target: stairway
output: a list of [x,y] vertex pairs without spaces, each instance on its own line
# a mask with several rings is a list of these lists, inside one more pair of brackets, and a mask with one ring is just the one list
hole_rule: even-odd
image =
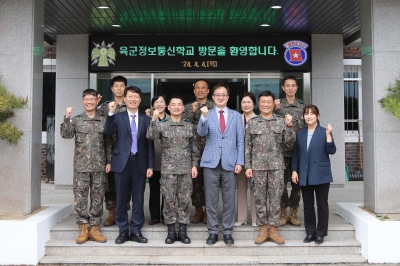
[[[366,259],[361,256],[361,245],[355,238],[355,231],[354,227],[335,214],[330,212],[329,232],[323,244],[317,245],[313,242],[306,245],[302,241],[305,236],[304,226],[294,227],[290,225],[280,228],[279,234],[285,239],[285,245],[277,245],[272,242],[267,242],[261,245],[255,245],[254,240],[258,234],[258,228],[247,225],[234,228],[233,236],[236,244],[229,246],[224,244],[221,232],[218,241],[215,245],[206,245],[205,240],[208,236],[206,225],[202,224],[189,224],[188,229],[188,234],[193,243],[187,245],[176,242],[170,246],[164,243],[167,227],[161,224],[150,226],[146,224],[142,230],[142,234],[150,240],[147,244],[140,244],[130,241],[118,246],[113,242],[118,234],[118,226],[102,227],[101,231],[108,241],[104,244],[89,241],[81,245],[76,244],[75,240],[78,235],[78,227],[75,222],[75,217],[72,215],[51,228],[51,238],[46,244],[46,255],[40,260],[40,264],[129,264],[144,265],[148,264],[157,265],[175,264],[180,265],[203,265],[284,264],[360,264],[366,263]],[[300,215],[300,221],[304,221]]]

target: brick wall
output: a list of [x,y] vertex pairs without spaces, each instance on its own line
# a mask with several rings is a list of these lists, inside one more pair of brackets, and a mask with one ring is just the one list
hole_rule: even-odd
[[46,144],[42,144],[41,159],[41,180],[45,180],[46,176]]
[[[348,167],[350,173],[358,170],[361,169],[360,154],[360,148],[358,143],[345,143],[345,163]],[[361,145],[361,153],[362,151],[362,142]]]

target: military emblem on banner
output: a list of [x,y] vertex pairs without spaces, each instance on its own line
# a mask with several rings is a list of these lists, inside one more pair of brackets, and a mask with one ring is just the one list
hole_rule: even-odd
[[109,65],[110,64],[115,65],[116,57],[115,59],[116,54],[114,48],[111,46],[115,43],[108,44],[106,45],[103,40],[102,44],[97,43],[93,43],[95,47],[92,49],[91,56],[92,65],[96,65],[96,63],[98,67],[108,67]]
[[287,63],[292,66],[300,66],[304,64],[307,60],[308,56],[306,49],[309,45],[306,43],[302,41],[297,40],[293,40],[287,42],[283,45],[286,49],[284,53],[284,58]]

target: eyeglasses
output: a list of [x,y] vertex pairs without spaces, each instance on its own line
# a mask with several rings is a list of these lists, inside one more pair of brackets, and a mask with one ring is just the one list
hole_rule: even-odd
[[218,98],[220,97],[224,98],[230,95],[227,94],[214,94],[212,95]]

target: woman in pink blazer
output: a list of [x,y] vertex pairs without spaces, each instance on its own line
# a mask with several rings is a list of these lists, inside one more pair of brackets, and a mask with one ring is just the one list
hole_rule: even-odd
[[[247,224],[248,211],[247,194],[247,188],[250,187],[248,180],[245,175],[245,171],[243,169],[237,176],[237,205],[238,211],[237,220],[234,224],[234,226],[239,226]],[[242,119],[244,127],[246,130],[246,125],[249,120],[257,116],[253,111],[256,104],[256,99],[254,94],[250,92],[246,92],[242,95],[241,99]],[[252,225],[256,226],[255,200],[253,191],[251,188],[250,192],[251,204],[251,213]]]

